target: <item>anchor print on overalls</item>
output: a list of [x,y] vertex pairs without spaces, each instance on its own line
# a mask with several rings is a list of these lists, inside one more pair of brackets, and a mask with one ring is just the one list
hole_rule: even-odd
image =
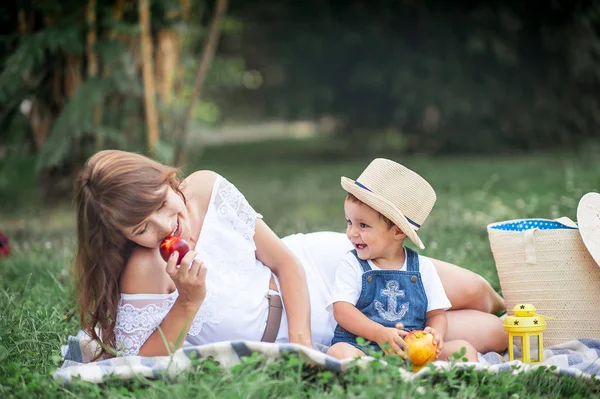
[[[361,293],[355,307],[370,319],[387,327],[395,327],[397,323],[402,323],[406,331],[419,330],[425,327],[427,304],[428,304],[419,268],[418,253],[406,247],[407,267],[405,271],[395,270],[372,270],[367,261],[358,258],[356,250],[351,251],[359,262],[363,271]],[[344,329],[338,324],[335,331],[332,343],[345,342],[362,349],[356,342],[357,336]],[[379,346],[374,342],[368,346],[375,350],[380,350]]]
[[375,308],[383,319],[392,322],[396,321],[397,322],[402,320],[402,319],[408,311],[410,306],[410,302],[405,302],[400,305],[400,309],[398,310],[397,297],[404,298],[405,294],[404,290],[399,290],[399,285],[397,281],[391,280],[392,281],[387,281],[385,289],[381,290],[381,295],[388,297],[387,302],[387,309],[383,303],[382,303],[375,299]]

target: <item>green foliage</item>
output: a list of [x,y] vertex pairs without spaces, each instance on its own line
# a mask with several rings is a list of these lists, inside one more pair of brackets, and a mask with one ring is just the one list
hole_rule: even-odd
[[89,132],[94,133],[93,117],[94,107],[103,102],[105,95],[103,92],[105,88],[104,82],[96,79],[87,79],[80,87],[73,97],[67,104],[52,127],[51,133],[43,148],[37,163],[39,169],[55,166],[64,161],[67,156],[73,149],[71,143],[78,143],[72,139],[80,139],[82,135]]
[[[408,152],[502,152],[548,147],[581,146],[598,136],[600,117],[598,51],[600,9],[597,2],[476,2],[464,3],[397,1],[354,2],[344,5],[329,0],[290,5],[273,1],[233,3],[222,25],[223,38],[193,116],[199,126],[234,120],[262,120],[271,118],[310,119],[333,115],[339,131],[349,143],[347,150],[364,154],[392,148]],[[29,122],[18,109],[24,99],[34,99],[49,109],[53,117],[49,139],[37,163],[40,170],[80,163],[79,156],[107,146],[145,151],[146,139],[139,67],[131,46],[113,38],[122,37],[135,38],[139,33],[136,4],[127,3],[122,21],[114,19],[114,2],[99,1],[97,5],[98,36],[95,47],[100,60],[100,69],[111,72],[84,83],[75,97],[68,99],[56,90],[56,80],[64,71],[66,56],[81,56],[81,73],[85,68],[86,2],[71,5],[45,1],[7,6],[2,18],[8,25],[0,45],[0,141],[13,152],[16,143],[31,142]],[[194,1],[188,19],[183,21],[180,1],[151,2],[153,34],[164,28],[172,28],[181,35],[184,51],[179,60],[184,69],[183,80],[177,84],[177,97],[169,104],[159,104],[163,160],[173,144],[170,133],[176,130],[190,97],[200,54],[205,43],[207,25],[214,3]],[[18,6],[37,18],[27,34],[17,34]],[[102,120],[93,119],[95,105],[103,105]]]
[[[96,39],[93,47],[98,59],[97,76],[88,77],[89,50],[86,42],[89,29],[86,19],[86,2],[72,6],[44,1],[2,9],[16,22],[21,11],[27,22],[27,33],[19,33],[16,23],[7,28],[12,30],[0,37],[0,140],[0,150],[35,152],[38,156],[34,164],[39,177],[58,177],[77,168],[92,152],[105,148],[117,148],[144,152],[148,150],[141,78],[139,39],[140,32],[137,3],[126,2],[120,20],[115,19],[115,2],[102,0],[96,3]],[[206,27],[211,10],[207,2],[192,2],[186,19],[180,0],[151,2],[152,26],[155,50],[158,44],[156,38],[160,29],[171,29],[177,32],[184,50],[178,61],[183,67],[183,76],[176,70],[175,87],[176,99],[165,105],[157,95],[161,139],[155,151],[155,158],[167,162],[172,161],[174,143],[172,138],[186,113],[206,36]],[[217,57],[192,116],[197,124],[216,124],[223,118],[222,108],[233,91],[243,85],[240,76],[247,70],[240,54],[232,53]],[[240,37],[243,25],[242,19],[227,16],[223,21],[223,36]],[[40,120],[47,129],[35,129],[34,125]],[[74,87],[75,93],[67,92]]]
[[248,20],[242,49],[249,65],[257,65],[268,84],[258,89],[242,93],[250,104],[261,104],[266,115],[299,119],[333,115],[340,124],[340,133],[353,140],[355,152],[376,151],[396,142],[405,151],[439,153],[498,152],[539,148],[575,147],[598,135],[600,109],[597,88],[599,28],[597,2],[453,2],[403,0],[397,1],[354,2],[344,5],[331,1],[309,1],[293,7],[268,7],[241,7],[233,11]]
[[[20,108],[24,99],[43,108],[49,118],[49,129],[41,144],[39,155],[34,164],[39,173],[55,168],[81,163],[101,142],[108,146],[127,148],[127,142],[120,130],[124,127],[122,109],[113,110],[107,100],[120,96],[117,100],[121,106],[130,99],[140,99],[141,87],[130,51],[119,42],[100,35],[95,47],[101,62],[113,69],[111,75],[84,80],[70,99],[62,88],[63,80],[67,79],[65,59],[69,56],[79,59],[78,70],[71,70],[71,74],[84,76],[85,56],[84,46],[86,29],[83,11],[85,4],[80,4],[76,7],[49,7],[49,3],[42,2],[24,10],[32,15],[38,12],[46,18],[37,30],[15,36],[14,52],[5,58],[0,75],[0,105],[4,111],[0,114],[0,124],[11,128],[0,133],[0,140],[6,143],[9,150],[16,151],[15,144],[29,139],[31,132],[28,121],[36,116],[32,108],[24,110],[26,116],[22,115]],[[99,122],[95,116],[97,107],[106,105],[109,112]],[[115,32],[124,32],[126,23],[115,25]],[[97,10],[101,17],[103,8],[101,3]],[[118,110],[120,118],[114,118]]]
[[[80,27],[71,25],[56,27],[50,27],[45,30],[19,36],[17,48],[4,62],[0,75],[0,103],[10,103],[16,100],[20,102],[25,92],[33,92],[40,83],[43,77],[49,70],[47,62],[49,57],[51,58],[62,53],[71,54],[81,54],[83,50]],[[24,80],[23,73],[29,73]],[[35,74],[34,71],[43,71]]]
[[[0,212],[9,212],[15,209],[23,209],[25,204],[39,206],[40,204],[37,200],[39,197],[39,190],[37,183],[36,175],[32,164],[35,164],[35,157],[31,155],[10,155],[0,160]],[[2,229],[1,222],[0,223],[0,229]]]

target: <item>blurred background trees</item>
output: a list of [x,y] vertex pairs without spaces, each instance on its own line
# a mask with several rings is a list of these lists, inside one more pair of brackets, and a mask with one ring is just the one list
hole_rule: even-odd
[[[161,160],[175,162],[175,146],[184,145],[187,132],[222,123],[259,124],[268,121],[329,121],[348,154],[386,151],[440,153],[482,153],[524,151],[582,146],[599,137],[600,40],[598,35],[600,4],[596,1],[478,1],[400,0],[283,2],[272,0],[230,0],[228,6],[219,0],[87,0],[83,2],[21,1],[0,5],[0,157],[26,153],[34,158],[37,173],[56,186],[58,177],[69,177],[93,151],[110,147],[146,152]],[[221,17],[215,32],[213,22],[217,14]],[[209,38],[213,26],[212,50]]]
[[336,118],[343,133],[380,148],[395,145],[404,150],[439,153],[487,152],[575,146],[591,137],[598,137],[598,103],[597,90],[599,67],[598,14],[600,10],[598,1],[472,1],[457,2],[435,1],[325,1],[304,1],[291,7],[272,1],[246,1],[234,12],[247,22],[242,50],[250,66],[262,72],[265,81],[261,90],[247,93],[251,96],[261,95],[266,115],[274,113],[292,118],[313,117],[330,114]]

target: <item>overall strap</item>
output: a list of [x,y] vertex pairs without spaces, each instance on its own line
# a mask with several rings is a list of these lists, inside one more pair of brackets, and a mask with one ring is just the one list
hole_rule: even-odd
[[420,271],[419,270],[419,265],[418,254],[413,250],[411,248],[405,247],[406,251],[407,258],[406,263],[407,261],[407,271],[416,272]]
[[354,254],[354,255],[358,261],[364,273],[368,271],[371,271],[372,269],[368,263],[367,261],[363,260],[358,257],[356,249],[349,251]]

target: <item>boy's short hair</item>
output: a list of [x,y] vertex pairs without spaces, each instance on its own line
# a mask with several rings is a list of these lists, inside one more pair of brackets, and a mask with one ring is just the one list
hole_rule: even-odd
[[[351,193],[347,193],[346,200],[356,204],[361,204],[367,206],[369,206],[352,194]],[[384,220],[387,225],[388,225],[388,229],[389,229],[396,225],[388,218],[376,210],[375,210],[379,215],[382,220]]]

